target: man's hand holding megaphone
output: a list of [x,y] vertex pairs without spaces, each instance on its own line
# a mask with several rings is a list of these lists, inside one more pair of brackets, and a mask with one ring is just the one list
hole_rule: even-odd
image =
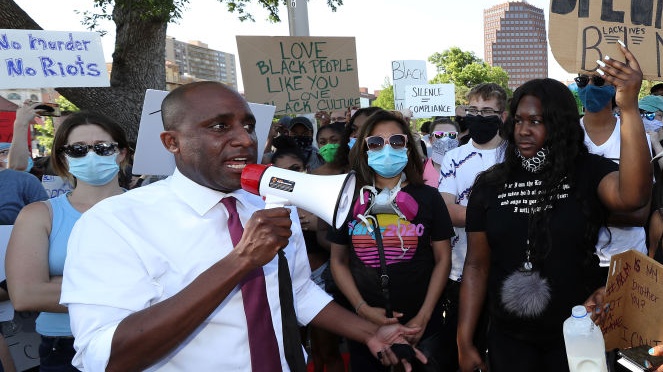
[[253,213],[252,217],[248,220],[244,226],[244,232],[240,241],[230,254],[238,256],[242,262],[247,262],[251,270],[255,268],[263,266],[270,262],[276,255],[278,251],[288,245],[288,240],[292,234],[291,227],[290,210],[286,208],[281,207],[275,208],[259,210]]

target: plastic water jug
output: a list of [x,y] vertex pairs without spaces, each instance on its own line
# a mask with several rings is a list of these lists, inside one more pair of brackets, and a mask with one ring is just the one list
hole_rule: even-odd
[[602,332],[599,328],[591,319],[584,306],[579,305],[572,308],[572,315],[563,323],[563,333],[570,372],[608,372],[605,354],[605,345]]

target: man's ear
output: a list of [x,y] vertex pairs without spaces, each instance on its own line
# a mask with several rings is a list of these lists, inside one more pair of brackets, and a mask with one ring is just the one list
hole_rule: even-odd
[[501,114],[501,118],[503,123],[505,123],[507,118],[509,114],[507,110],[505,109]]
[[160,133],[160,138],[166,150],[174,154],[179,152],[179,143],[178,136],[176,131],[164,131]]

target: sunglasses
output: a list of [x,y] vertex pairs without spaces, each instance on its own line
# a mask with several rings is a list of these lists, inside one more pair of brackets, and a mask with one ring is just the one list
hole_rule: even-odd
[[591,80],[594,86],[602,86],[605,84],[605,80],[601,77],[598,75],[580,75],[576,77],[575,76],[574,80],[579,88],[583,88],[587,86]]
[[648,120],[654,120],[656,116],[656,112],[642,112],[641,115],[642,118],[646,118]]
[[456,139],[458,134],[456,131],[447,131],[449,132],[441,131],[433,131],[433,137],[437,139],[448,137],[452,139]]
[[101,142],[103,143],[97,143],[93,145],[81,144],[77,144],[65,145],[60,149],[68,156],[74,158],[78,158],[85,157],[91,149],[98,155],[101,156],[109,156],[117,152],[118,144],[116,143]]
[[[393,134],[387,139],[390,146],[394,149],[401,149],[405,147],[407,143],[407,136],[404,134]],[[377,136],[370,136],[365,139],[368,149],[371,151],[381,150],[385,144],[385,138],[375,135]]]

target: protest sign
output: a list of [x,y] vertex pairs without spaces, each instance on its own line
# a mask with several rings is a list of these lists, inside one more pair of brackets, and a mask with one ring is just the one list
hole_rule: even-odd
[[[173,155],[164,148],[159,135],[164,129],[161,117],[161,102],[169,92],[150,89],[146,91],[139,128],[132,172],[133,174],[156,175],[172,175],[175,169],[175,161]],[[258,141],[257,162],[260,163],[267,138],[274,114],[274,106],[249,103],[249,107],[256,119],[255,131]]]
[[606,287],[606,295],[605,302],[610,305],[603,322],[599,325],[603,332],[607,350],[628,348],[646,344],[653,346],[663,342],[663,286],[663,266],[651,258],[634,250],[630,250],[611,257],[610,270]]
[[[6,252],[13,225],[0,225],[0,281],[5,280],[6,278],[5,268],[4,261],[5,263]],[[0,304],[0,322],[8,321],[14,319],[14,310],[12,305],[10,301],[2,301]]]
[[[0,321],[2,321],[2,334],[4,335],[17,371],[24,371],[33,367],[39,365],[39,345],[41,341],[41,337],[35,330],[35,320],[38,312],[15,312],[10,301],[0,302]],[[5,280],[4,261],[7,247],[13,226],[11,225],[0,225],[0,257],[2,264],[0,271],[0,280]]]
[[395,110],[401,110],[405,108],[406,92],[406,87],[410,85],[422,85],[428,83],[427,79],[426,62],[422,60],[398,60],[396,61],[392,61],[392,77],[394,93]]
[[0,29],[0,89],[11,88],[79,87],[100,87],[109,86],[109,80],[99,34],[95,32],[77,32],[32,30]]
[[42,177],[42,185],[46,191],[49,198],[54,198],[61,195],[65,194],[73,190],[74,186],[65,178],[58,176],[52,175],[48,175],[44,174]]
[[414,118],[429,118],[435,116],[455,116],[455,84],[427,84],[425,85],[410,85],[406,86],[405,106],[411,110]]
[[594,71],[598,66],[595,60],[602,60],[606,55],[624,62],[624,57],[618,47],[618,40],[623,41],[637,59],[646,79],[660,80],[662,67],[663,37],[661,33],[662,9],[660,2],[633,0],[628,1],[600,0],[551,0],[549,30],[549,39],[552,52],[558,63],[569,73],[574,73]]
[[253,102],[276,106],[276,114],[300,114],[321,111],[345,110],[349,107],[360,105],[355,39],[351,37],[278,37],[256,36],[236,36],[246,100]]

